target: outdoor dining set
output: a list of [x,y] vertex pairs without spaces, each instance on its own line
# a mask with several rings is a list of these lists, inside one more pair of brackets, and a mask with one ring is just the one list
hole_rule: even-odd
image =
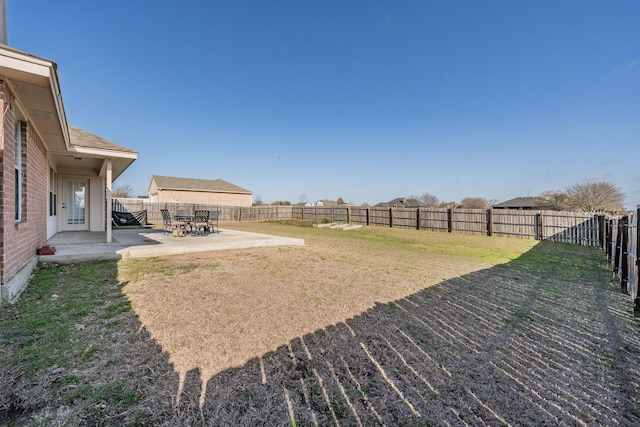
[[177,210],[175,215],[171,215],[167,209],[161,209],[163,224],[163,232],[179,237],[190,235],[204,235],[208,233],[219,233],[218,222],[220,211],[198,210],[193,211],[183,210]]

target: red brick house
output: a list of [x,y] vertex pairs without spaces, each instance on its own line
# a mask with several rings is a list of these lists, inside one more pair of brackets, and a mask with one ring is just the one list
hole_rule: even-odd
[[[3,44],[7,34],[0,42],[0,109],[2,113],[0,136],[0,303],[15,300],[26,285],[31,272],[38,261],[37,250],[58,232],[77,231],[106,231],[106,241],[111,242],[111,184],[138,157],[136,152],[74,127],[68,125],[62,100],[55,63],[11,48]],[[4,13],[4,0],[1,4]]]

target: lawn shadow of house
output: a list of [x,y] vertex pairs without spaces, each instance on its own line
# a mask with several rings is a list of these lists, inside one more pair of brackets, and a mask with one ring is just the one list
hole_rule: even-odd
[[143,425],[154,420],[171,420],[175,418],[175,394],[163,393],[158,390],[177,390],[179,377],[170,362],[169,355],[140,322],[129,301],[121,291],[128,283],[118,281],[118,264],[114,261],[99,261],[84,269],[82,264],[63,265],[41,264],[27,289],[16,304],[7,308],[0,319],[0,346],[4,362],[0,371],[0,425],[129,425],[133,419]]
[[640,344],[636,338],[640,328],[626,310],[627,300],[610,284],[600,250],[544,242],[512,262],[458,277],[387,304],[379,304],[360,315],[292,340],[274,351],[249,360],[243,367],[225,370],[204,381],[197,368],[188,372],[178,392],[177,418],[187,423],[195,417],[205,425],[229,424],[250,425],[436,425],[558,425],[637,424],[639,412],[635,402],[640,397],[635,379],[640,372],[634,361],[640,354]]

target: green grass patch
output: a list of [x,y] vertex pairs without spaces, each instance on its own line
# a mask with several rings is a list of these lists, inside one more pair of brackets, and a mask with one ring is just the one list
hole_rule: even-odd
[[88,385],[83,385],[76,388],[67,395],[67,402],[78,404],[78,401],[81,401],[83,406],[95,405],[108,401],[111,405],[115,404],[118,406],[126,407],[132,405],[138,401],[140,397],[139,393],[134,390],[128,390],[123,382],[119,380],[96,386]]
[[[592,280],[594,277],[594,266],[597,271],[606,274],[610,274],[604,257],[601,250],[596,247],[590,247],[559,243],[547,242],[540,242],[535,251],[531,251],[523,255],[518,261],[519,266],[529,270],[542,271],[547,274],[571,280],[578,278],[582,278],[586,280]],[[543,291],[551,293],[561,290],[556,288],[552,289],[546,287]]]
[[505,263],[516,259],[540,243],[533,240],[454,233],[434,232],[430,231],[379,227],[364,227],[360,229],[343,232],[322,228],[313,228],[302,226],[293,226],[297,221],[267,221],[248,224],[242,224],[242,229],[301,238],[311,243],[316,239],[333,239],[338,246],[342,240],[347,244],[359,244],[368,251],[385,251],[398,250],[422,253],[426,256],[430,255],[443,256],[484,262],[490,265]]
[[[94,312],[104,305],[106,295],[110,292],[105,284],[115,282],[115,266],[113,262],[78,264],[71,266],[40,265],[35,272],[28,288],[17,305],[8,307],[6,311],[0,312],[0,327],[4,332],[4,339],[0,344],[0,352],[10,354],[0,359],[0,368],[19,361],[24,367],[26,371],[32,374],[49,366],[70,367],[73,363],[73,356],[81,356],[87,347],[82,340],[83,330],[78,330],[77,325],[83,325],[89,322]],[[5,348],[10,342],[15,346],[15,350],[9,353]]]
[[265,221],[263,222],[269,224],[282,225],[300,227],[312,228],[314,224],[314,222],[312,221],[300,220],[290,219],[292,220],[271,220]]
[[512,310],[511,313],[513,315],[522,321],[527,322],[533,322],[534,319],[533,319],[527,311],[521,310]]
[[131,302],[127,300],[123,300],[119,301],[115,301],[111,304],[106,307],[106,318],[112,318],[117,316],[123,313],[129,312],[131,309]]
[[[21,394],[21,409],[28,413],[53,404],[73,403],[80,399],[89,407],[99,402],[107,402],[108,411],[122,411],[139,399],[139,393],[110,374],[110,369],[116,369],[120,364],[117,355],[111,355],[111,359],[99,360],[107,354],[104,350],[120,332],[120,323],[103,321],[119,316],[132,316],[129,303],[120,292],[120,285],[117,280],[117,263],[110,261],[69,265],[40,264],[36,269],[27,289],[15,305],[4,306],[0,313],[0,371],[6,375],[17,375],[14,379],[4,376],[5,389],[1,391],[6,397]],[[41,387],[47,384],[46,395]],[[30,389],[35,394],[29,395]]]

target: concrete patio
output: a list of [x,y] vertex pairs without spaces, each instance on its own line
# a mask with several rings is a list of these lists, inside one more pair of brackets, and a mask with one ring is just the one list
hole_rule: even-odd
[[54,255],[39,255],[40,262],[62,263],[68,263],[98,260],[113,260],[159,256],[230,249],[238,249],[260,247],[289,246],[304,246],[304,239],[277,236],[224,229],[220,229],[220,233],[215,233],[199,236],[174,237],[157,229],[144,228],[144,229],[112,230],[112,243],[106,243],[106,232],[66,232],[58,233],[48,240],[47,245],[57,248]]

